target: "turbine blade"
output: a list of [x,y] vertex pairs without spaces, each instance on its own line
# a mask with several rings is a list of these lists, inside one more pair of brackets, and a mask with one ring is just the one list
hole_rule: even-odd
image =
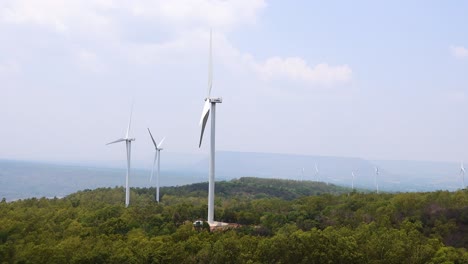
[[212,87],[212,79],[213,75],[212,64],[212,31],[210,28],[210,37],[209,54],[209,66],[208,73],[208,87],[207,98],[210,98],[210,95]]
[[156,162],[158,154],[158,151],[155,151],[155,154],[152,168],[151,172],[150,181],[151,183],[153,175],[154,171],[154,169]]
[[204,121],[207,117],[205,117],[209,114],[210,108],[210,104],[209,100],[206,100],[203,108],[201,117],[199,123],[199,124],[201,127]]
[[120,142],[125,141],[126,141],[126,140],[122,138],[117,140],[116,140],[106,144],[106,145],[110,145],[111,144]]
[[126,134],[126,138],[129,138],[129,133],[131,125],[132,116],[133,112],[133,107],[134,103],[132,101],[131,110],[130,117],[127,130]]
[[207,122],[209,115],[210,108],[210,104],[209,100],[206,100],[206,102],[204,106],[200,122],[201,130],[199,145],[200,148],[201,146],[201,145],[203,137],[204,131],[206,127]]
[[157,146],[156,142],[153,137],[151,131],[150,133],[150,129],[148,128],[147,128],[151,138],[156,149],[157,147]]
[[465,173],[465,169],[463,163],[461,165],[461,171],[464,175]]
[[165,139],[165,137],[164,137],[157,146],[158,149],[160,149]]

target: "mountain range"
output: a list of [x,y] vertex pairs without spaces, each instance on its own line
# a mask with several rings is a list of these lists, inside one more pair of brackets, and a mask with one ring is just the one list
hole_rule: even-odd
[[[216,157],[216,181],[246,177],[275,178],[324,182],[342,186],[350,187],[352,183],[351,171],[355,174],[354,186],[363,189],[375,190],[375,166],[379,168],[377,183],[381,191],[397,192],[446,190],[454,191],[461,188],[461,181],[459,173],[459,164],[446,162],[416,161],[367,160],[361,158],[267,153],[218,151]],[[79,190],[106,187],[123,186],[125,178],[124,162],[108,164],[70,163],[63,162],[59,164],[55,163],[23,161],[0,160],[0,198],[4,197],[8,200],[20,199],[30,197],[60,197]],[[175,152],[163,157],[161,164],[161,186],[177,186],[207,181],[208,175],[208,157],[194,156],[178,161]],[[154,186],[154,182],[149,182],[149,167],[143,168],[143,162],[137,163],[137,168],[132,169],[132,175],[130,181],[131,187],[145,187]],[[115,164],[123,164],[119,168]]]

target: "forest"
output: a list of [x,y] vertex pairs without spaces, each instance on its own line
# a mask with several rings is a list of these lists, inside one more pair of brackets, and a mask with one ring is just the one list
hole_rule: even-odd
[[155,188],[132,188],[130,206],[125,209],[123,187],[79,191],[62,198],[32,198],[10,202],[0,201],[0,263],[396,263],[468,263],[468,190],[454,192],[442,191],[422,193],[374,193],[315,182],[251,178],[241,178],[235,180],[216,183],[215,217],[217,221],[240,224],[236,227],[210,232],[206,224],[199,228],[193,225],[193,221],[206,219],[208,183],[161,188],[161,203],[155,203]]

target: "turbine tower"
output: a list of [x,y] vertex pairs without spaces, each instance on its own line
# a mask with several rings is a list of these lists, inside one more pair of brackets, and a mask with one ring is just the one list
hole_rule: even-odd
[[465,169],[463,163],[461,163],[460,172],[460,174],[462,178],[462,189],[465,189],[465,181],[464,183]]
[[199,149],[201,146],[204,132],[210,112],[211,112],[211,132],[210,153],[209,176],[209,181],[208,204],[208,215],[207,219],[209,224],[214,224],[214,207],[215,173],[215,119],[216,103],[222,103],[222,98],[216,98],[210,97],[212,86],[212,34],[210,30],[210,33],[209,64],[208,90],[200,121],[201,131],[199,145]]
[[121,138],[112,142],[105,144],[107,145],[125,141],[126,145],[127,161],[127,170],[126,179],[125,206],[128,207],[130,199],[129,179],[130,171],[131,150],[131,142],[136,140],[134,139],[136,138],[130,138],[129,135],[131,124],[132,115],[133,109],[133,103],[131,109],[130,117],[125,138]]
[[319,171],[317,163],[315,163],[315,170],[316,180],[318,183],[319,179]]
[[151,174],[150,181],[151,183],[153,175],[154,171],[154,168],[157,160],[157,168],[156,187],[156,200],[159,204],[159,200],[160,196],[159,194],[160,184],[160,151],[163,150],[162,145],[165,139],[165,137],[157,144],[153,137],[149,128],[147,128],[155,148],[155,154],[152,169]]
[[350,173],[352,174],[352,190],[354,190],[354,184],[355,176],[354,172]]
[[377,166],[375,168],[375,180],[374,178],[375,182],[375,185],[377,194],[379,193],[379,189],[377,181],[377,178],[379,174],[379,170]]

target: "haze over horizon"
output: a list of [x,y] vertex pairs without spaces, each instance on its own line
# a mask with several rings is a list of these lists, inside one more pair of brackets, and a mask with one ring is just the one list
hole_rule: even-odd
[[125,159],[124,145],[104,146],[109,142],[125,135],[132,103],[135,99],[131,136],[136,138],[131,154],[134,160],[152,162],[153,148],[146,127],[150,128],[157,141],[166,136],[164,155],[168,152],[201,155],[208,153],[207,141],[198,150],[199,120],[207,87],[209,29],[213,29],[214,77],[212,95],[223,97],[223,103],[217,106],[217,149],[244,152],[277,153],[364,158],[370,160],[418,160],[468,162],[468,122],[464,117],[468,112],[468,35],[466,31],[468,3],[426,1],[377,3],[372,1],[334,2],[304,1],[291,2],[254,0],[250,1],[156,1],[142,0],[127,2],[104,0],[39,1],[5,0],[0,3],[0,87],[2,93],[0,159],[59,161],[90,161],[103,162]]

